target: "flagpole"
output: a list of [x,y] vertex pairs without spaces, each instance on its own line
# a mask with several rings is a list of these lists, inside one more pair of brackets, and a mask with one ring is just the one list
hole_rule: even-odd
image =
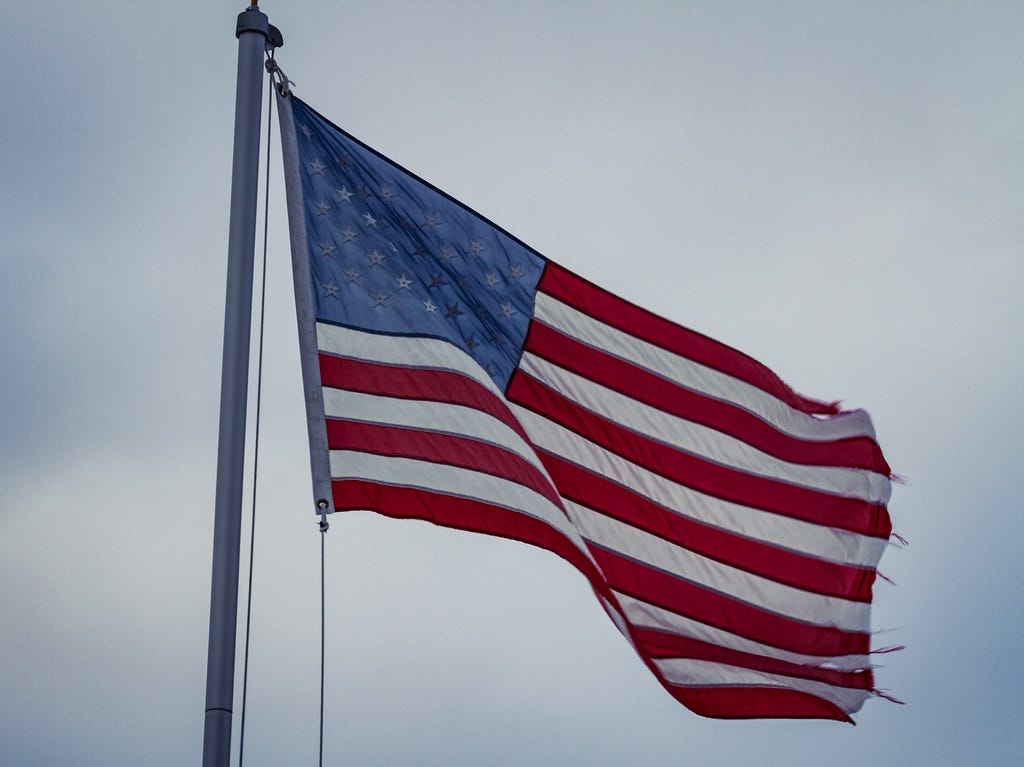
[[225,313],[214,528],[203,761],[204,767],[229,767],[230,759],[238,592],[241,516],[255,236],[259,166],[260,124],[264,54],[268,42],[279,44],[280,36],[254,2],[237,16],[236,33],[239,43],[238,54]]

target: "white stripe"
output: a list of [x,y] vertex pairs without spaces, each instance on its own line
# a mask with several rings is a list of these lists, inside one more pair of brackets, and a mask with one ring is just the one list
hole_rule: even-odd
[[470,356],[447,341],[428,337],[395,336],[383,334],[369,333],[325,323],[317,323],[317,344],[321,351],[349,359],[355,359],[384,364],[426,369],[456,372],[471,378],[499,397],[501,393],[487,374]]
[[600,604],[615,626],[637,652],[640,652],[633,640],[632,634],[630,632],[630,624],[627,617],[616,602],[595,589],[593,592],[598,599]]
[[757,387],[628,334],[599,321],[542,292],[537,292],[534,313],[535,319],[585,344],[630,362],[684,387],[739,406],[760,417],[791,436],[814,441],[828,441],[857,436],[875,437],[869,414],[860,410],[823,418],[810,415],[795,409]]
[[331,477],[335,480],[355,479],[402,487],[415,488],[470,499],[497,506],[537,519],[561,533],[592,561],[594,561],[578,532],[560,509],[546,497],[527,487],[513,481],[469,469],[414,459],[382,456],[356,451],[330,450]]
[[887,503],[891,492],[889,479],[880,474],[865,470],[840,467],[795,464],[778,459],[732,436],[663,411],[601,385],[529,353],[525,353],[520,364],[523,371],[591,411],[629,430],[660,441],[690,454],[736,470],[846,497],[854,497],[873,503]]
[[346,420],[400,427],[464,437],[499,447],[514,453],[535,467],[554,486],[532,447],[523,438],[504,422],[485,412],[466,406],[422,400],[409,400],[324,387],[323,392],[325,416]]
[[870,629],[870,604],[810,592],[766,578],[708,558],[640,529],[611,518],[563,498],[567,513],[585,539],[640,563],[668,573],[741,602],[788,618],[822,627],[836,627],[846,631],[863,632]]
[[828,561],[859,566],[875,567],[887,545],[886,540],[837,529],[744,506],[698,492],[653,473],[592,443],[571,431],[525,408],[512,404],[512,408],[534,445],[610,480],[682,516],[740,535]]
[[615,590],[616,596],[631,624],[639,628],[647,628],[702,641],[729,649],[812,667],[840,671],[857,671],[869,668],[871,664],[868,655],[858,654],[835,656],[817,656],[793,652],[766,645],[690,618]]
[[858,711],[865,700],[871,696],[869,691],[839,687],[827,683],[748,669],[731,665],[702,660],[669,658],[653,661],[669,683],[681,687],[771,687],[801,691],[829,701],[848,714]]

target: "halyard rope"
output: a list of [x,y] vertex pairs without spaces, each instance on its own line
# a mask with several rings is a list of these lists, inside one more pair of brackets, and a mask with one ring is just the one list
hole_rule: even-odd
[[264,344],[264,329],[268,236],[269,191],[270,187],[269,181],[272,138],[272,115],[274,82],[272,77],[268,85],[268,110],[266,164],[265,176],[263,246],[258,342],[256,407],[255,424],[249,559],[242,687],[242,698],[239,741],[239,767],[243,765],[244,751],[247,693],[247,688],[252,602],[256,507],[261,409],[263,348]]

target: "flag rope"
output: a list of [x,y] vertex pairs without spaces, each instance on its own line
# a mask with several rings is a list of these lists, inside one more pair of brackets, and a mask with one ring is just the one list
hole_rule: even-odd
[[326,518],[326,514],[322,514],[319,523],[319,528],[321,535],[321,567],[320,634],[320,697],[319,720],[319,766],[323,767],[324,704],[325,676],[325,540],[329,525]]
[[257,382],[251,508],[249,561],[248,567],[246,617],[243,662],[242,699],[240,721],[239,744],[239,767],[243,766],[247,699],[247,685],[253,586],[255,525],[256,519],[256,496],[258,472],[259,444],[261,415],[262,381],[267,260],[271,147],[272,143],[272,118],[274,81],[272,75],[268,80],[268,107],[266,165],[265,174],[263,243],[261,274],[261,290],[259,316],[257,364]]

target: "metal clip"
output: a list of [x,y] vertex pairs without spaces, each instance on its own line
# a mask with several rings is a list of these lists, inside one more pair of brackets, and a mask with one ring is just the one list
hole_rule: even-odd
[[282,72],[273,55],[273,50],[268,50],[268,54],[265,63],[265,68],[273,80],[274,86],[282,97],[287,97],[291,92],[289,86],[295,84]]

